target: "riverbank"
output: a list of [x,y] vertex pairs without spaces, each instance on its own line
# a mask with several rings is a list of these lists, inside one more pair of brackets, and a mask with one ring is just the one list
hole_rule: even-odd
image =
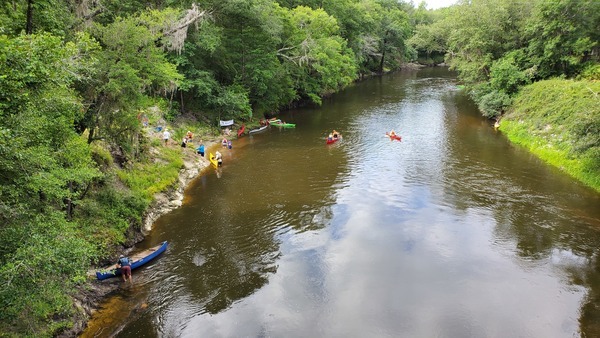
[[[127,242],[132,245],[121,253],[127,254],[132,250],[135,244],[141,242],[152,231],[152,227],[155,221],[162,216],[181,206],[183,202],[185,190],[191,182],[205,171],[211,164],[207,157],[210,152],[214,152],[220,145],[220,138],[213,135],[204,134],[196,136],[197,144],[191,143],[189,147],[184,148],[173,139],[169,143],[166,149],[180,151],[182,163],[175,184],[169,188],[154,194],[153,200],[142,216],[142,229],[129,228],[127,235]],[[88,272],[88,283],[81,287],[73,297],[75,307],[79,313],[73,320],[73,327],[61,333],[58,337],[77,337],[84,331],[93,315],[110,295],[118,290],[123,284],[121,278],[115,278],[102,281],[96,280],[95,272],[99,267],[93,267]],[[150,148],[150,153],[153,158],[158,158],[158,154],[163,150],[162,131],[148,130],[147,137],[152,140],[161,139],[160,143],[155,142],[156,146]],[[206,152],[204,157],[200,156],[195,149],[200,141],[205,145]]]
[[599,131],[600,115],[600,101],[598,95],[600,91],[600,83],[596,81],[555,79],[538,82],[524,87],[516,98],[515,102],[508,113],[502,118],[499,130],[504,132],[512,143],[522,146],[544,161],[554,166],[600,193],[600,135]]

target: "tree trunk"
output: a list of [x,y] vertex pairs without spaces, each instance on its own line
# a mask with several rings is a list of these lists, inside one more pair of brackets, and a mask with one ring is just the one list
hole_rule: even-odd
[[384,37],[383,40],[382,50],[382,54],[379,67],[379,73],[382,74],[383,74],[384,63],[385,59],[385,54],[387,41],[387,37],[388,33],[386,32]]
[[28,0],[27,3],[27,9],[26,28],[26,34],[29,35],[33,33],[33,4],[34,0]]
[[382,54],[379,67],[379,73],[382,74],[383,74],[384,63],[385,57],[385,40],[384,38],[383,51],[382,49]]

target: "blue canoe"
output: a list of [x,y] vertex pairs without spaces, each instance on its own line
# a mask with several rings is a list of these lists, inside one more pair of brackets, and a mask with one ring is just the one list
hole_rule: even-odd
[[[168,242],[166,240],[159,245],[135,254],[129,257],[131,262],[131,269],[133,270],[147,263],[159,255],[166,250]],[[96,276],[98,280],[102,280],[113,277],[121,275],[121,270],[116,267],[116,264],[96,272]]]

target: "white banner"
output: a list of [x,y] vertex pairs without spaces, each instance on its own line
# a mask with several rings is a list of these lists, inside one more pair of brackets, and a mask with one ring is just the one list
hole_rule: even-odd
[[225,121],[221,120],[220,123],[220,125],[221,127],[226,126],[230,126],[234,124],[234,120],[232,119],[233,120]]

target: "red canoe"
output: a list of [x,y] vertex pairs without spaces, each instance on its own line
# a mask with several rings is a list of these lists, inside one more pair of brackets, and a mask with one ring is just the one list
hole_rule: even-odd
[[238,138],[244,133],[245,129],[245,125],[243,124],[239,130],[238,129],[237,136]]

